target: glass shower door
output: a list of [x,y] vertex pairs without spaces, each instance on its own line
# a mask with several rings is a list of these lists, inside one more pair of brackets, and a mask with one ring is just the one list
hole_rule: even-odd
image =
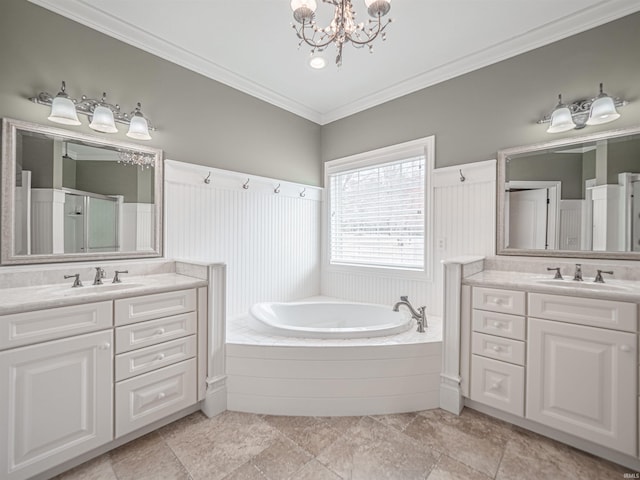
[[110,199],[92,197],[88,197],[88,252],[109,252],[118,251],[119,247],[118,236],[118,203],[116,199]]

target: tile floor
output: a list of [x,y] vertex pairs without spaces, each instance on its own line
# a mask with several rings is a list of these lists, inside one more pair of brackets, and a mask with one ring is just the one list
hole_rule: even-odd
[[459,417],[438,409],[416,413],[355,417],[291,417],[256,415],[229,411],[210,419],[198,412],[57,476],[57,480],[81,479],[86,480],[285,480],[396,479],[400,480],[515,479],[555,480],[568,479],[592,480],[623,479],[629,470],[469,409]]

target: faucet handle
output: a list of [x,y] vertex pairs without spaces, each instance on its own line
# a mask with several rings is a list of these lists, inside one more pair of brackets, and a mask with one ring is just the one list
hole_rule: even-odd
[[603,278],[602,275],[602,274],[606,274],[613,275],[614,273],[613,271],[609,271],[599,270],[598,268],[594,281],[594,283],[605,283]]
[[72,288],[81,287],[83,286],[81,281],[80,279],[80,275],[78,272],[77,274],[69,275],[64,275],[64,279],[74,278],[74,282],[73,283]]
[[129,273],[128,270],[122,271],[118,271],[116,270],[114,274],[114,277],[112,283],[121,283],[122,281],[119,276],[121,274],[127,274]]
[[554,279],[558,279],[562,280],[563,278],[560,272],[560,267],[547,267],[547,271],[555,271]]
[[408,302],[409,300],[408,301],[408,296],[401,296],[400,299],[401,301]]

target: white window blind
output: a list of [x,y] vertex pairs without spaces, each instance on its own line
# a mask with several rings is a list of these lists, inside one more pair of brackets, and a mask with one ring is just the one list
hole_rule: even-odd
[[417,270],[424,270],[425,234],[425,155],[415,155],[402,160],[336,173],[329,175],[330,201],[330,263],[375,266]]

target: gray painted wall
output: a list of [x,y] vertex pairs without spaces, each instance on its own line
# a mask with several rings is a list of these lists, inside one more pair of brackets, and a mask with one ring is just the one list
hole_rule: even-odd
[[[138,100],[142,102],[143,110],[159,129],[148,144],[163,149],[166,158],[254,174],[319,185],[321,181],[320,142],[320,126],[274,106],[128,45],[23,0],[2,0],[0,14],[0,116],[47,124],[48,109],[26,100],[43,90],[55,95],[59,89],[61,80],[66,80],[68,94],[78,97],[84,94],[98,98],[105,89],[110,101],[132,110]],[[76,131],[126,140],[126,131],[122,125],[118,134],[109,135],[99,134],[88,128],[86,117],[82,117],[83,127],[69,127]]]
[[[441,167],[496,158],[497,151],[501,149],[616,128],[629,127],[640,123],[640,31],[640,12],[605,25],[419,91],[324,126],[322,130],[321,152],[323,161],[334,159],[373,149],[436,134],[436,166]],[[595,96],[599,82],[604,82],[606,92],[634,102],[620,110],[622,117],[614,123],[556,135],[546,134],[546,127],[535,122],[553,109],[559,92],[566,101]]]
[[582,154],[569,154],[548,153],[544,154],[525,156],[511,159],[507,166],[507,179],[511,181],[562,181],[561,194],[561,199],[583,199],[583,193],[582,180],[583,158]]

